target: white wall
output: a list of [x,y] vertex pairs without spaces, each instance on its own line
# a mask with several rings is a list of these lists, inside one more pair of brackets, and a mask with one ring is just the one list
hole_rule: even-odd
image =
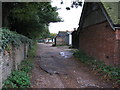
[[72,36],[73,35],[69,34],[69,45],[72,45]]

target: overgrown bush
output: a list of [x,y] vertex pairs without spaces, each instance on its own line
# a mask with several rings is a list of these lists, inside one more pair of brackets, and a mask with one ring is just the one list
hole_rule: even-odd
[[11,74],[5,82],[3,82],[4,86],[3,85],[3,89],[16,88],[29,88],[30,86],[30,71],[32,70],[34,63],[33,65],[34,61],[34,56],[36,52],[37,46],[36,42],[33,46],[33,48],[29,50],[28,54],[28,58],[25,60],[23,60],[19,66],[18,70],[12,72]]
[[80,51],[76,50],[78,51],[75,51],[73,55],[76,57],[83,63],[90,65],[93,69],[99,71],[97,72],[101,72],[108,76],[107,78],[111,80],[115,80],[119,85],[120,81],[120,68],[107,65],[102,61],[94,59],[94,58],[88,56],[84,53]]
[[12,72],[10,76],[4,83],[3,89],[8,88],[26,88],[30,87],[30,77],[29,73],[32,69],[33,65],[33,58],[29,58],[27,59],[22,61],[21,64],[20,66],[19,64],[19,69],[15,71]]
[[5,84],[3,88],[28,88],[30,86],[30,82],[28,74],[26,72],[18,70],[19,71],[16,71],[12,72],[11,76],[3,83]]
[[6,28],[0,28],[0,33],[1,39],[0,43],[3,50],[4,49],[9,48],[9,45],[13,45],[14,47],[18,47],[23,43],[28,43],[31,47],[32,43],[32,40],[22,35],[15,32],[13,32]]
[[19,65],[19,70],[22,71],[26,72],[26,73],[30,72],[33,66],[32,62],[33,64],[33,61],[29,60],[24,60],[23,62],[22,60],[20,67]]

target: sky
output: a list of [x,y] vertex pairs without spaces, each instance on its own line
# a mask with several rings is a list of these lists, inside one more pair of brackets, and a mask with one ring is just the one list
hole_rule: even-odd
[[52,6],[57,6],[58,8],[62,8],[57,11],[59,13],[59,17],[63,18],[61,19],[65,21],[64,22],[52,23],[51,22],[49,27],[50,33],[58,33],[58,31],[64,31],[68,30],[69,31],[73,31],[73,28],[78,28],[78,26],[79,22],[82,9],[83,8],[79,6],[78,8],[71,8],[70,10],[66,10],[67,5],[69,8],[71,5],[71,4],[70,0],[63,1],[65,2],[61,5],[61,3],[60,5],[61,0],[56,0],[52,1]]

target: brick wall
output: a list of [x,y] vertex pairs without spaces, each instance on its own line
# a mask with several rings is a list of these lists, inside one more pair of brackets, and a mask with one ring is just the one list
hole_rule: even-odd
[[18,65],[20,65],[21,61],[25,59],[27,56],[28,48],[28,44],[21,44],[19,48],[16,48],[11,46],[11,47],[10,51],[6,51],[6,50],[2,52],[0,52],[0,89],[2,86],[2,82],[4,82],[11,73],[12,70],[17,70],[18,69]]
[[[94,57],[99,60],[103,60],[106,64],[113,65],[118,64],[118,61],[119,60],[115,59],[116,58],[118,58],[118,55],[115,54],[119,54],[120,57],[120,53],[118,51],[119,44],[117,43],[120,43],[117,39],[116,41],[116,34],[114,30],[112,30],[106,20],[105,22],[98,24],[85,28],[84,29],[80,31],[79,40],[79,49],[86,53],[88,55]],[[117,62],[115,61],[116,60],[117,60]]]

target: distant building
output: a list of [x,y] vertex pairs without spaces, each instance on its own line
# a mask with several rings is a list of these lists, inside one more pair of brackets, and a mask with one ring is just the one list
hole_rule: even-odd
[[71,45],[72,43],[72,37],[71,32],[67,31],[59,31],[59,32],[55,38],[55,45]]

